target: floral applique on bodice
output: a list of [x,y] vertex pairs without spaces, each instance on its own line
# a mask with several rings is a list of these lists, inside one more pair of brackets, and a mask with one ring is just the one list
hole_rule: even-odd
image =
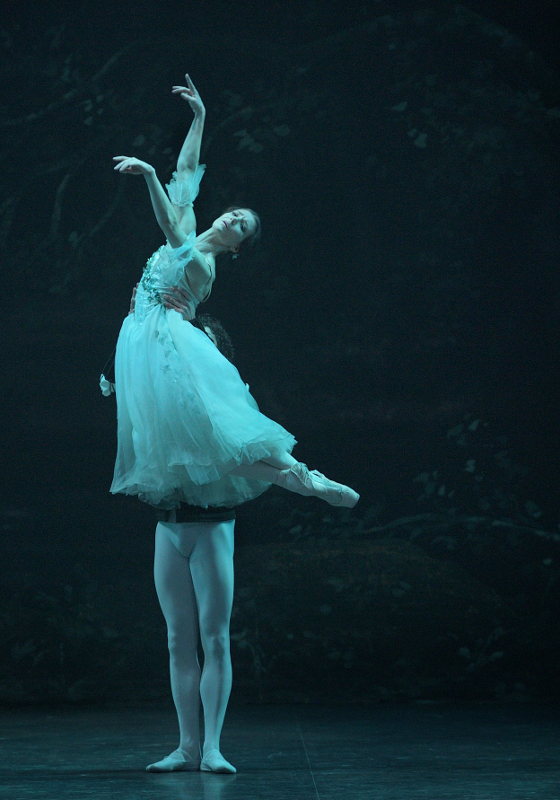
[[148,260],[144,268],[142,277],[140,284],[145,292],[146,296],[150,303],[161,303],[162,301],[161,295],[156,286],[157,271],[153,268],[161,257],[160,252],[166,245],[162,245]]
[[174,286],[179,286],[188,292],[191,299],[190,310],[193,318],[195,313],[198,302],[189,289],[185,276],[185,267],[192,258],[196,235],[193,230],[187,237],[185,241],[179,248],[173,249],[167,244],[162,246],[148,259],[136,294],[135,317],[138,322],[142,322],[148,312],[155,307],[163,304],[162,293]]

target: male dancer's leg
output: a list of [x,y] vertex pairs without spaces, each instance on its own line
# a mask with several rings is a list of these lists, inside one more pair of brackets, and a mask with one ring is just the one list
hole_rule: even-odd
[[204,717],[205,737],[201,769],[218,772],[235,772],[235,768],[220,755],[220,737],[232,683],[229,628],[232,607],[234,578],[233,574],[234,520],[216,523],[208,523],[204,526],[207,530],[199,532],[190,559],[190,567],[198,609],[201,642],[204,652],[204,665],[200,686]]
[[[197,606],[191,574],[188,555],[196,540],[195,531],[200,527],[198,523],[175,524],[159,523],[156,529],[154,568],[155,585],[161,608],[167,624],[172,696],[177,710],[180,734],[179,748],[163,760],[147,767],[149,771],[172,771],[198,769],[200,762],[199,729],[200,687],[200,669],[197,652],[199,631]],[[206,524],[202,527],[213,527]]]

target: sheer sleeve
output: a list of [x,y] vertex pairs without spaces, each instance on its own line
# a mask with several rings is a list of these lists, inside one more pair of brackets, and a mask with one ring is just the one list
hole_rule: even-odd
[[174,172],[170,183],[166,185],[168,195],[172,204],[179,207],[192,206],[198,194],[201,180],[207,165],[199,164],[194,172],[185,179],[178,181],[176,172]]

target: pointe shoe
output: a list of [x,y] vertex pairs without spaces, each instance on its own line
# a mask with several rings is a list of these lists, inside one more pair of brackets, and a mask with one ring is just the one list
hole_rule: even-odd
[[146,767],[146,771],[151,772],[163,772],[186,771],[198,771],[200,768],[200,759],[185,758],[177,751],[175,751],[160,761],[151,764]]
[[205,754],[201,762],[200,769],[201,771],[205,771],[219,773],[236,773],[237,769],[227,761],[217,749],[212,749]]
[[306,465],[298,462],[288,469],[281,470],[277,484],[305,496],[316,496],[334,506],[341,507],[353,508],[359,500],[360,495],[349,487],[331,480],[317,471],[309,471]]

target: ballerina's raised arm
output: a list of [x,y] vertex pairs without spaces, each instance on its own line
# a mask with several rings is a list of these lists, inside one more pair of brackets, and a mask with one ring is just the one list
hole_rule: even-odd
[[188,74],[185,77],[187,86],[173,86],[172,93],[180,96],[188,102],[194,114],[194,118],[178,158],[177,165],[177,181],[183,180],[194,173],[199,164],[200,152],[206,112],[204,105],[200,96]]
[[[178,158],[177,170],[169,187],[169,198],[166,194],[152,166],[136,158],[125,156],[117,156],[115,170],[123,173],[144,175],[149,189],[155,216],[171,247],[178,248],[184,243],[188,235],[196,230],[196,219],[192,204],[193,194],[192,185],[197,183],[196,174],[199,169],[199,159],[205,116],[205,107],[190,77],[186,75],[186,86],[174,86],[172,92],[188,101],[194,113],[194,117]],[[199,250],[195,249],[189,262],[186,266],[189,284],[200,299],[208,295],[215,275],[214,254],[203,255]]]

